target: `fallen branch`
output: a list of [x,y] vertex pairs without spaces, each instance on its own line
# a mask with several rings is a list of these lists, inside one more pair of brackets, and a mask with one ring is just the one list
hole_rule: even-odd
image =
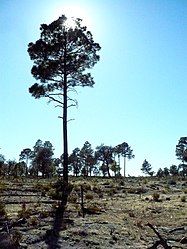
[[152,224],[148,223],[147,222],[147,226],[148,226],[154,231],[157,236],[158,236],[159,240],[155,242],[153,246],[152,246],[147,249],[157,249],[158,246],[161,245],[166,249],[171,249],[172,247],[167,244],[167,240],[165,240],[155,228]]
[[1,228],[0,232],[5,231],[9,234],[11,232],[9,230],[14,227],[19,226],[22,224],[23,224],[27,221],[26,220],[25,218],[21,218],[15,221],[13,221],[9,223],[6,221],[4,226]]

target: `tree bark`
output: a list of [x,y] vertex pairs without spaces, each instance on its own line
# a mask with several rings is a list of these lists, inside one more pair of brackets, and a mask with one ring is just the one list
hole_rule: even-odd
[[[68,145],[67,128],[67,77],[66,60],[67,53],[66,48],[66,44],[67,42],[65,40],[64,58],[64,73],[63,96],[63,130],[63,142],[64,154],[63,152],[64,157],[63,174],[63,178],[64,182],[68,184]],[[66,38],[67,40],[67,37]]]
[[110,179],[111,178],[109,166],[108,162],[106,164],[107,168],[107,172]]
[[126,177],[126,157],[124,157],[124,177]]

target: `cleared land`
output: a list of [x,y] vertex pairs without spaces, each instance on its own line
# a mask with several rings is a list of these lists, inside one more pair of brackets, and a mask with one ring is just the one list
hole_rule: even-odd
[[[55,200],[55,194],[54,185],[55,179],[51,180],[15,179],[1,179],[0,186],[0,197],[1,203],[0,212],[1,216],[0,227],[0,231],[1,241],[0,248],[16,248],[15,243],[20,244],[20,248],[41,248],[45,249],[60,248],[93,248],[97,249],[112,248],[130,249],[157,248],[152,246],[160,239],[153,230],[147,224],[153,225],[162,237],[171,248],[187,248],[187,180],[184,178],[140,178],[111,179],[95,178],[71,178],[70,181],[74,186],[69,198],[63,221],[55,215],[55,210],[58,205],[58,200]],[[81,186],[83,186],[84,192],[84,204],[85,218],[82,217],[81,198]],[[6,205],[3,209],[3,203]]]

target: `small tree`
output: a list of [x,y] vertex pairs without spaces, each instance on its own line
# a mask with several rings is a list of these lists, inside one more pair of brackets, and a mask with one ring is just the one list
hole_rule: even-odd
[[84,87],[86,86],[93,87],[94,81],[87,69],[91,69],[99,60],[97,53],[100,49],[99,44],[94,42],[91,32],[87,31],[87,27],[81,25],[81,19],[74,19],[74,25],[68,27],[67,18],[63,15],[49,25],[43,23],[40,28],[41,32],[41,37],[34,43],[29,43],[28,50],[30,57],[34,62],[31,72],[35,79],[40,81],[40,84],[36,83],[29,88],[29,92],[36,98],[45,97],[51,101],[55,102],[57,106],[62,108],[63,128],[63,176],[64,182],[68,183],[68,147],[67,124],[68,121],[67,112],[68,107],[76,105],[77,101],[70,96],[70,92],[76,91],[73,89],[79,86]]
[[187,137],[181,137],[179,140],[178,144],[176,146],[176,151],[175,151],[177,158],[178,159],[182,161],[182,163],[187,162]]
[[102,166],[100,168],[103,173],[103,175],[105,175],[107,171],[108,176],[111,177],[110,172],[110,167],[112,164],[114,160],[113,159],[113,148],[110,146],[105,146],[104,144],[100,144],[102,145],[96,147],[96,151],[95,153],[96,159],[102,162]]
[[28,165],[29,159],[30,161],[33,157],[33,151],[29,148],[25,148],[27,149],[23,149],[21,152],[19,156],[19,160],[21,161],[25,160],[26,166],[26,172],[25,173],[27,177],[28,173]]
[[170,171],[168,167],[164,167],[163,171],[163,175],[166,177],[170,175]]
[[72,153],[69,157],[69,164],[71,168],[71,171],[73,171],[73,174],[76,176],[78,176],[80,173],[82,166],[81,160],[80,157],[80,150],[79,148],[75,148],[72,152]]
[[96,162],[94,155],[94,152],[91,145],[88,141],[86,141],[83,146],[81,150],[80,151],[80,155],[83,166],[82,170],[82,174],[86,176],[88,176],[89,173],[90,175],[90,177],[93,169],[94,169],[94,164],[95,166]]
[[142,165],[142,169],[141,167],[142,172],[151,176],[153,176],[154,172],[152,171],[152,167],[150,163],[145,159]]
[[48,148],[44,147],[40,149],[37,154],[34,160],[36,162],[38,170],[42,173],[42,177],[45,178],[45,177],[49,177],[50,174],[52,170],[53,163],[51,150]]
[[10,176],[16,176],[17,174],[15,165],[18,163],[14,160],[8,160],[7,163],[7,172],[8,170],[7,174]]
[[0,177],[3,173],[4,176],[3,168],[5,160],[5,158],[1,153],[0,155]]
[[171,165],[169,171],[172,176],[177,176],[179,174],[179,170],[177,166],[175,165]]
[[117,154],[118,156],[118,160],[119,168],[120,170],[120,157],[121,155],[124,159],[124,178],[126,175],[126,158],[130,159],[129,160],[135,157],[134,153],[133,155],[133,150],[131,148],[128,144],[129,143],[124,142],[123,143],[118,145],[114,147],[114,154]]
[[160,168],[159,168],[156,174],[156,176],[161,177],[165,176],[164,175],[164,173],[162,169]]

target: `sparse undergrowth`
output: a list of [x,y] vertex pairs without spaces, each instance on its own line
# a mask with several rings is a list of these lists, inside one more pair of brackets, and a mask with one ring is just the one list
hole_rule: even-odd
[[[162,228],[170,230],[179,227],[185,226],[185,222],[187,209],[186,203],[186,179],[175,179],[176,184],[171,184],[171,179],[161,179],[148,178],[128,178],[121,180],[96,178],[78,179],[72,178],[72,183],[65,189],[68,193],[68,201],[65,214],[65,224],[61,226],[60,233],[61,248],[68,248],[67,245],[73,245],[69,248],[81,247],[80,248],[95,248],[97,247],[102,249],[120,245],[123,248],[137,248],[142,249],[151,246],[154,236],[151,230],[146,227],[147,221],[157,226],[162,232]],[[53,224],[55,220],[55,210],[59,205],[59,201],[63,193],[63,185],[62,187],[56,179],[51,181],[45,180],[31,180],[27,182],[14,182],[4,181],[1,194],[0,213],[1,217],[8,221],[25,218],[25,223],[21,224],[16,227],[21,236],[20,243],[27,244],[32,249],[39,247],[48,248],[46,243],[49,243],[49,239],[44,240],[42,236],[49,230],[53,229]],[[81,193],[81,188],[83,189],[85,218],[82,218]],[[32,245],[31,241],[35,241]],[[11,200],[11,204],[8,204]],[[180,237],[180,234],[176,236]]]

